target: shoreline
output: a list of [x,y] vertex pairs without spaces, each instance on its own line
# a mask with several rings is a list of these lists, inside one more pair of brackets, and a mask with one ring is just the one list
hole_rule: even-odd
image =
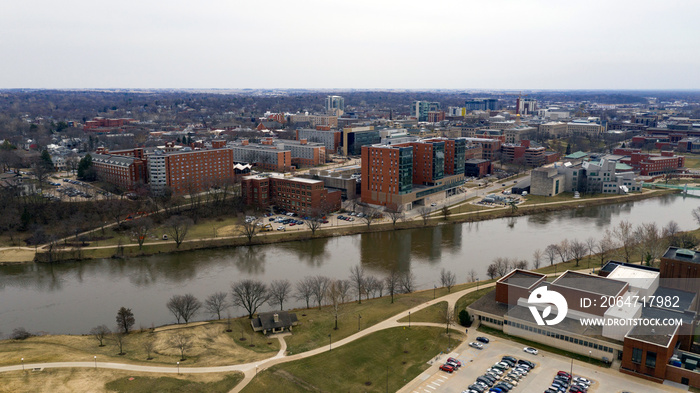
[[[137,243],[118,246],[110,246],[61,249],[50,252],[39,250],[32,261],[2,261],[0,265],[11,265],[30,262],[47,263],[54,263],[80,261],[95,259],[122,259],[199,250],[243,246],[251,246],[285,242],[300,241],[341,236],[348,236],[366,233],[422,228],[448,224],[458,224],[466,222],[477,222],[495,219],[569,210],[579,208],[639,201],[678,193],[678,190],[665,190],[655,189],[636,194],[595,198],[584,198],[567,201],[560,201],[518,206],[515,212],[509,206],[489,208],[483,210],[460,213],[452,213],[446,218],[433,215],[426,224],[418,217],[408,221],[398,221],[394,227],[390,221],[384,220],[369,227],[364,223],[350,226],[321,228],[312,236],[309,229],[288,233],[275,233],[271,232],[259,233],[249,242],[245,236],[234,236],[214,238],[204,238],[185,240],[178,249],[173,242],[144,244],[143,248],[139,250]],[[467,202],[450,207],[457,208]]]

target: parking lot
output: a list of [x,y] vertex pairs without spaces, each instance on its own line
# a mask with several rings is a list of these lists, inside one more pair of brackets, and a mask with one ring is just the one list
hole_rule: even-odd
[[[433,360],[431,367],[405,386],[400,392],[409,393],[461,393],[492,365],[500,361],[505,354],[520,359],[526,359],[536,364],[535,368],[528,373],[511,392],[519,393],[544,392],[552,384],[552,380],[559,370],[569,372],[572,368],[571,359],[539,350],[539,355],[531,355],[524,352],[522,345],[485,334],[474,332],[470,328],[469,339],[451,353]],[[679,392],[684,391],[669,386],[653,383],[631,376],[623,374],[613,369],[606,369],[577,361],[573,362],[573,375],[585,377],[593,382],[588,392],[609,393],[618,393],[625,392],[636,393]],[[437,369],[449,357],[455,357],[464,365],[452,374]],[[485,344],[483,350],[469,347],[468,343],[475,340],[478,335],[490,338],[490,344]]]

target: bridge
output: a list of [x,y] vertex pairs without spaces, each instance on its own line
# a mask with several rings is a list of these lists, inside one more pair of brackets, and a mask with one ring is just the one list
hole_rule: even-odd
[[681,190],[683,194],[692,197],[700,198],[700,187],[693,187],[685,185],[674,185],[655,183],[644,183],[642,187],[649,188],[664,188]]

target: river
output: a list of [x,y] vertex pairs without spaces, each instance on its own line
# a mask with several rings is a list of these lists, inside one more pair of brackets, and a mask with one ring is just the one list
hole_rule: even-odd
[[[487,278],[486,268],[496,256],[531,260],[534,251],[565,239],[602,238],[606,229],[611,228],[624,219],[636,224],[654,221],[661,227],[674,219],[683,231],[697,227],[691,216],[691,210],[700,205],[700,199],[669,195],[642,201],[471,223],[453,224],[409,230],[393,231],[257,246],[197,251],[124,260],[107,259],[57,264],[28,264],[0,266],[0,337],[7,337],[15,327],[23,327],[32,332],[81,334],[102,323],[113,328],[118,307],[124,306],[133,309],[137,327],[151,327],[176,322],[165,306],[171,295],[192,293],[201,300],[215,291],[229,291],[231,282],[246,278],[256,278],[268,283],[276,279],[289,279],[293,283],[307,275],[324,275],[334,278],[348,278],[350,267],[360,263],[368,274],[382,276],[392,269],[414,272],[418,287],[424,289],[439,285],[439,275],[442,268],[455,272],[459,282],[467,281],[467,271],[474,268],[482,280]],[[243,315],[243,309],[232,309],[232,315]],[[288,306],[302,306],[299,302],[291,301]]]

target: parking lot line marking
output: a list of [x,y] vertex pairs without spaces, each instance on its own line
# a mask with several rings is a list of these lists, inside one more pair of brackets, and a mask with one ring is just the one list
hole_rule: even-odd
[[427,386],[427,387],[432,389],[434,390],[438,389],[437,388],[430,385]]

